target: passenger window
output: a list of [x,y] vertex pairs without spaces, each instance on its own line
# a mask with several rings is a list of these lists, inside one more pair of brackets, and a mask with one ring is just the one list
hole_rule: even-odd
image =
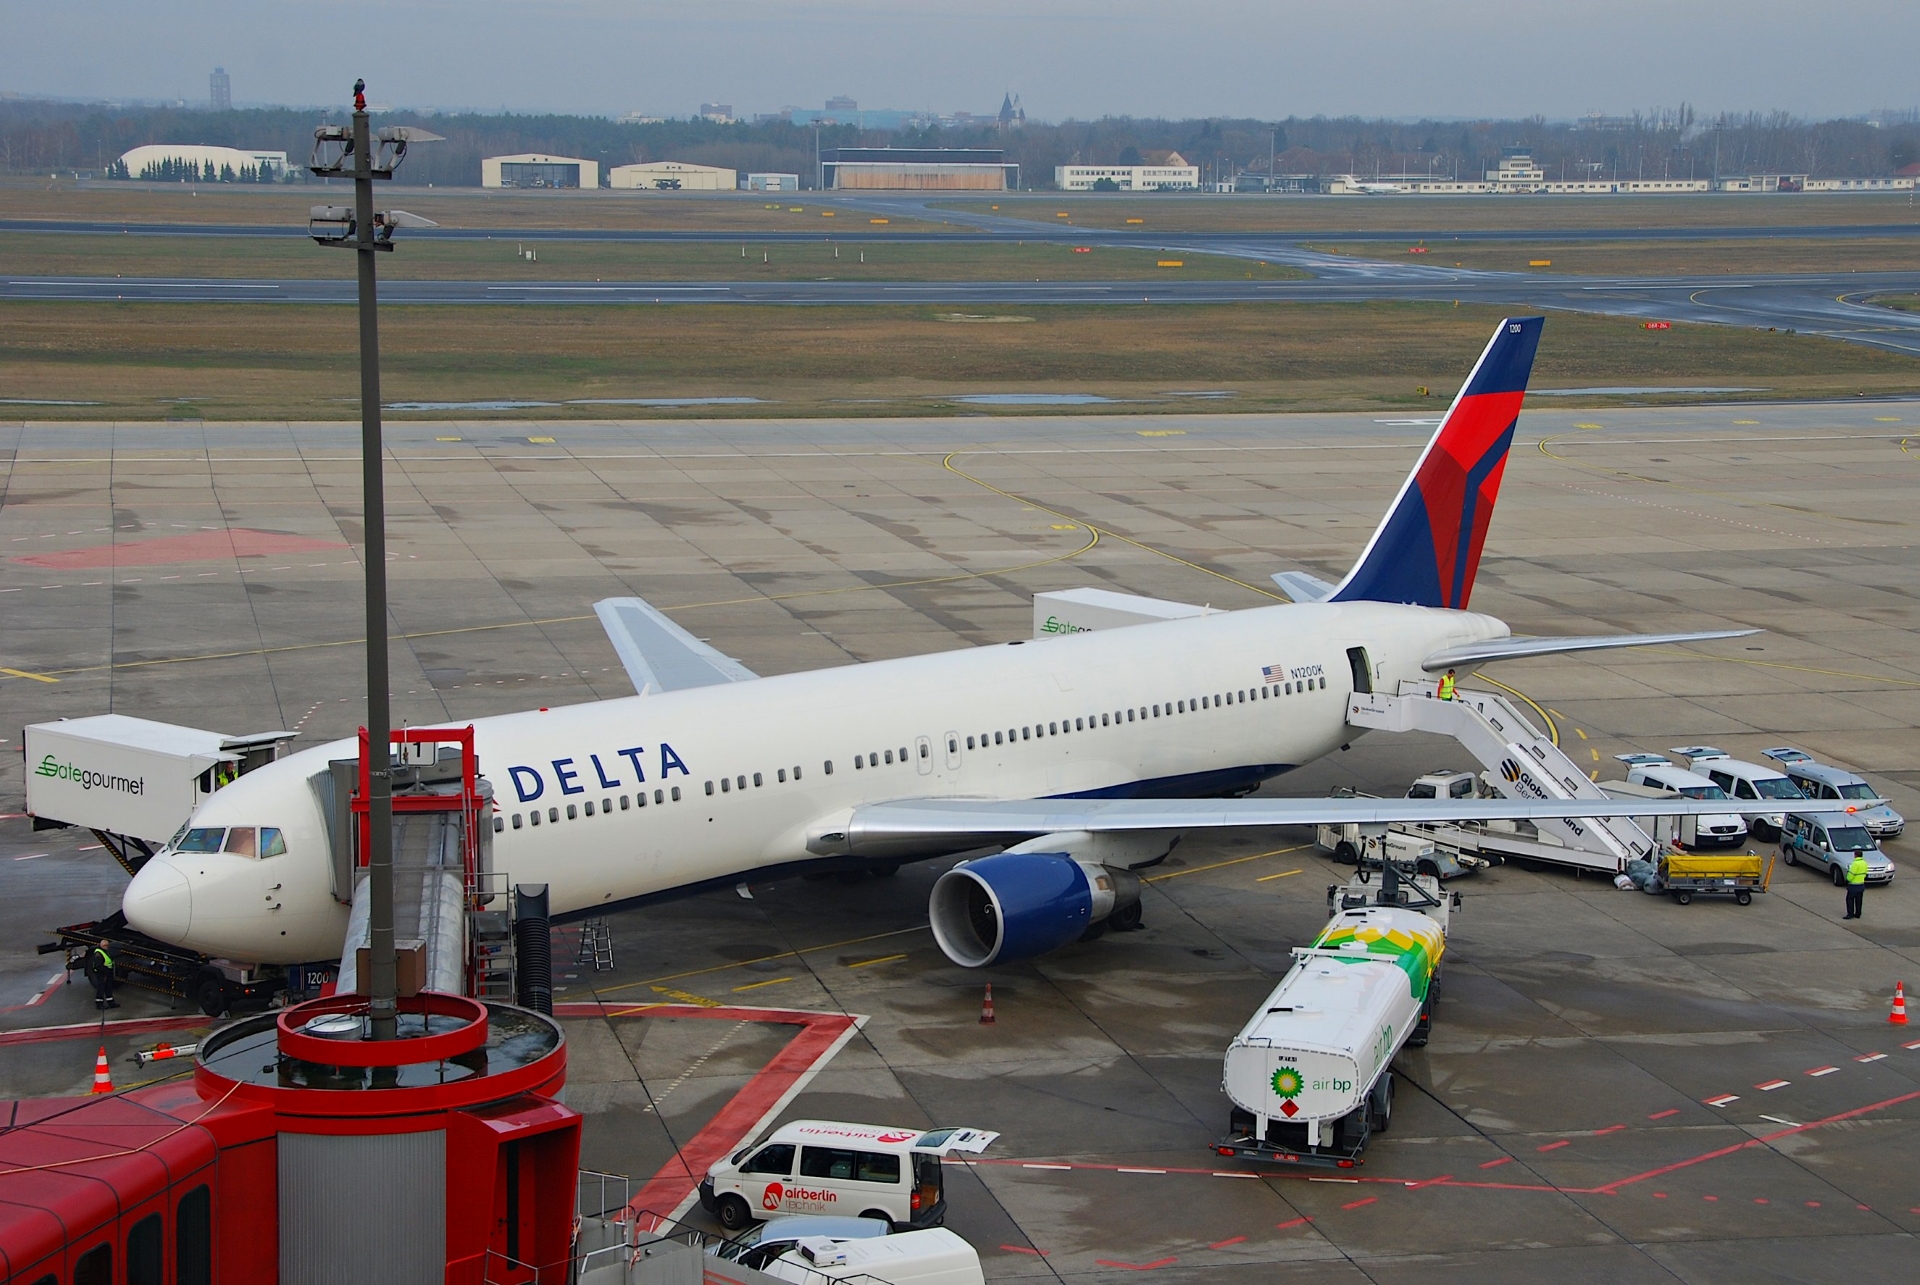
[[854,759],[854,765],[857,770],[863,769],[864,764],[863,755],[857,753]]
[[681,787],[677,785],[671,787],[670,797],[672,801],[680,801],[682,797]]
[[602,814],[609,814],[613,809],[612,798],[603,798],[600,805]]
[[549,823],[553,823],[557,824],[559,820],[559,808],[556,806],[548,808],[547,813]]
[[1160,717],[1160,705],[1158,704],[1151,705],[1152,717]]
[[[653,796],[656,805],[660,804],[664,802],[663,791],[656,789]],[[677,787],[675,787],[675,795],[676,801],[678,796]]]
[[1473,783],[1471,779],[1462,779],[1454,782],[1450,788],[1451,797],[1464,798],[1470,796],[1473,791]]
[[1135,721],[1135,714],[1133,709],[1130,708],[1126,711],[1127,721]]
[[1099,717],[1099,726],[1104,727],[1109,726],[1109,717],[1106,713],[1102,713]]
[[1755,789],[1749,781],[1742,779],[1737,782],[1736,797],[1751,800],[1757,797]]
[[[930,757],[930,746],[924,743],[919,745],[920,757],[924,759]],[[950,740],[948,748],[953,749],[953,744]]]
[[512,814],[511,821],[512,828],[516,830],[523,828],[523,818],[522,814],[516,813]]
[[996,746],[1002,744],[1002,733],[996,731],[993,735],[993,742]]
[[595,806],[593,802],[589,800],[584,805],[585,816],[591,816],[595,815]]
[[111,1244],[103,1243],[86,1252],[75,1264],[72,1280],[74,1285],[113,1285],[113,1254]]
[[1082,718],[1077,717],[1074,721],[1074,730],[1077,732],[1085,730],[1085,724]]
[[1031,738],[1031,728],[1023,726],[1020,730],[1022,740],[1027,740]]
[[496,834],[503,832],[506,827],[506,819],[500,815],[493,818],[493,829]]
[[1048,723],[1048,735],[1058,735],[1058,723]]
[[211,1285],[212,1276],[211,1259],[210,1193],[207,1185],[199,1185],[180,1198],[175,1214],[175,1285]]
[[[619,804],[620,810],[629,810],[630,806],[629,796],[622,794],[619,798]],[[644,794],[640,797],[644,803]]]
[[947,743],[947,748],[949,753],[957,753],[959,748],[957,737],[949,737]]
[[857,1165],[855,1152],[851,1150],[806,1146],[801,1149],[801,1175],[805,1177],[850,1180],[854,1178]]
[[731,781],[727,778],[721,778],[720,785],[721,792],[726,793],[731,791]]
[[571,804],[567,804],[567,820],[578,819],[577,805]]
[[908,752],[905,746],[901,746],[898,751],[898,756],[899,762],[903,764],[908,761]]
[[[801,769],[797,764],[793,770],[793,779],[798,782],[801,778]],[[826,769],[829,774],[831,773],[831,763],[829,762]]]
[[967,738],[967,749],[972,750],[976,748],[975,743],[975,737],[970,734]]
[[263,859],[286,854],[287,850],[282,832],[279,828],[267,827],[260,830],[260,852]]
[[896,1154],[862,1152],[858,1154],[857,1180],[863,1182],[886,1183],[898,1183],[900,1179],[900,1157]]
[[714,794],[715,790],[714,783],[710,780],[704,783],[705,793],[710,796]]
[[1176,705],[1176,712],[1181,713],[1187,712],[1187,705],[1185,701],[1179,701]]
[[[833,774],[833,764],[831,760],[827,760],[823,762],[823,768],[824,774],[829,775]],[[796,779],[798,774],[796,769]]]
[[741,775],[736,778],[736,788],[743,790],[747,787],[747,779],[745,775]]
[[126,1285],[164,1285],[163,1234],[163,1222],[161,1214],[155,1213],[139,1220],[127,1234]]
[[257,856],[256,842],[257,834],[254,827],[234,827],[228,831],[224,847],[224,851],[230,854],[252,857]]
[[541,815],[538,811],[534,811],[529,814],[531,825],[536,827],[541,824]]
[[795,1148],[793,1144],[775,1144],[764,1147],[741,1167],[741,1172],[748,1173],[788,1176],[792,1173]]
[[888,750],[885,754],[885,763],[891,766],[894,762],[894,756],[892,751]]

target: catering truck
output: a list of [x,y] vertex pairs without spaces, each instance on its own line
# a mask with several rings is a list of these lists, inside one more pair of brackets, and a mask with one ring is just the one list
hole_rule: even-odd
[[1442,891],[1437,878],[1400,871],[1389,861],[1375,877],[1364,869],[1347,885],[1329,887],[1332,918],[1308,946],[1295,949],[1293,966],[1227,1048],[1222,1085],[1231,1103],[1230,1132],[1213,1145],[1216,1154],[1267,1162],[1355,1167],[1370,1136],[1390,1126],[1394,1092],[1391,1063],[1403,1047],[1427,1042],[1449,915],[1459,896]]

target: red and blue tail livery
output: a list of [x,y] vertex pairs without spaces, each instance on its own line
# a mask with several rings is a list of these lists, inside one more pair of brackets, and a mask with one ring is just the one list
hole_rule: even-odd
[[1374,601],[1459,609],[1467,606],[1544,321],[1541,317],[1503,320],[1356,565],[1329,597],[1328,601]]

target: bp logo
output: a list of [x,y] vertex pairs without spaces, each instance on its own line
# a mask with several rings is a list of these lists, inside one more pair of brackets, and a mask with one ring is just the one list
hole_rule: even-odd
[[1293,1100],[1302,1091],[1304,1084],[1301,1074],[1290,1066],[1281,1066],[1274,1073],[1271,1079],[1271,1086],[1274,1093],[1282,1099],[1281,1112],[1290,1119],[1299,1109]]

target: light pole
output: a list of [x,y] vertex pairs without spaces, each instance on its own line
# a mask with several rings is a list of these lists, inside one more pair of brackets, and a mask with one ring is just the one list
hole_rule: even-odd
[[391,179],[411,142],[439,141],[440,136],[408,127],[390,127],[373,134],[365,104],[364,81],[356,80],[351,125],[317,127],[310,168],[318,177],[349,176],[354,180],[354,207],[314,206],[310,212],[309,233],[318,243],[357,251],[362,424],[367,693],[367,755],[369,851],[369,968],[363,983],[369,996],[370,1037],[378,1041],[397,1037],[397,982],[394,944],[389,694],[383,456],[379,375],[375,254],[393,249],[392,237],[396,227],[430,225],[430,221],[398,211],[377,213],[373,207],[373,182]]

